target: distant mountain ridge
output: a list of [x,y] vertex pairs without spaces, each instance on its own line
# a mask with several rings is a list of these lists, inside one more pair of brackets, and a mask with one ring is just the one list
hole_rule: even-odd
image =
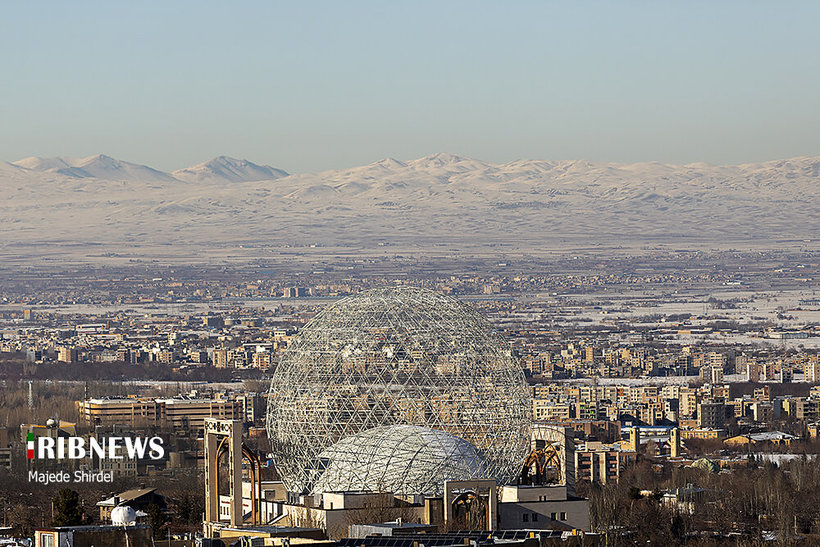
[[219,156],[213,159],[191,167],[175,171],[171,174],[177,179],[192,182],[217,182],[221,181],[236,182],[248,182],[264,180],[272,180],[290,175],[286,171],[269,166],[258,165],[246,160],[240,160],[224,156]]
[[119,160],[102,154],[81,158],[50,157],[52,158],[30,157],[9,163],[14,166],[31,171],[63,175],[74,178],[93,178],[117,181],[157,181],[170,182],[174,181],[219,183],[232,182],[247,182],[280,178],[289,175],[284,170],[255,164],[249,161],[220,156],[200,164],[168,173],[147,166]]
[[146,166],[118,160],[102,154],[82,158],[68,158],[58,157],[50,158],[30,157],[12,163],[12,165],[33,171],[52,173],[64,175],[75,178],[94,178],[110,180],[174,181],[174,177],[167,173]]
[[742,241],[813,240],[820,234],[820,157],[804,157],[738,165],[642,163],[624,164],[577,161],[520,160],[499,164],[443,153],[407,161],[388,158],[358,167],[314,173],[288,174],[283,170],[223,156],[170,173],[100,155],[82,159],[34,158],[0,164],[0,246],[38,242],[91,242],[116,245],[155,243],[190,248],[221,244],[313,243],[370,246],[386,238],[420,246],[473,242],[535,248],[543,245],[650,244]]

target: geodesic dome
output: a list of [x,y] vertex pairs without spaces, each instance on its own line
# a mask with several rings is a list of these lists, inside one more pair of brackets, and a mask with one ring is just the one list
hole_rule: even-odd
[[[504,483],[515,477],[526,455],[529,437],[529,394],[522,370],[512,359],[508,345],[496,335],[487,320],[475,310],[456,299],[427,290],[410,287],[393,287],[367,291],[341,300],[324,309],[299,331],[278,364],[271,383],[267,425],[276,467],[289,490],[297,492],[317,492],[345,484],[357,484],[357,477],[377,477],[378,470],[347,467],[352,476],[321,482],[329,461],[321,455],[332,446],[335,461],[356,461],[357,455],[341,456],[342,448],[353,453],[385,433],[384,426],[410,425],[442,432],[448,435],[418,435],[412,442],[430,442],[429,454],[449,454],[445,438],[465,441],[457,449],[469,460],[470,449],[480,456],[481,466],[467,466],[463,476],[443,477],[454,479],[478,478],[475,471]],[[392,492],[436,493],[441,485],[425,485],[426,492],[415,492],[411,475],[418,469],[431,474],[436,463],[420,460],[397,471],[391,468],[387,474],[404,478],[390,481]],[[382,466],[383,459],[374,458],[364,465]],[[380,483],[356,489],[380,490]],[[392,441],[379,444],[388,453]]]
[[407,494],[432,494],[441,495],[444,481],[450,479],[485,478],[487,472],[484,459],[474,446],[462,439],[442,431],[419,426],[403,425],[392,425],[372,428],[344,438],[323,451],[319,456],[321,472],[313,486],[313,492],[328,492],[374,490]]

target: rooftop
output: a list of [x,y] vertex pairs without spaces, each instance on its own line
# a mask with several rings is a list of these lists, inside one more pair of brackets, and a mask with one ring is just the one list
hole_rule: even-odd
[[[95,505],[102,507],[111,506],[111,507],[131,501],[152,493],[156,491],[156,488],[138,488],[125,491],[116,495],[99,502]],[[115,503],[116,497],[120,500]]]

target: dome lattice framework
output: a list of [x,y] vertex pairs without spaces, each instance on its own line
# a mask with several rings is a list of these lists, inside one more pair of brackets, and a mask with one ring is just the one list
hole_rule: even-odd
[[[276,467],[290,492],[317,492],[362,483],[339,473],[341,468],[375,483],[363,489],[377,489],[388,484],[397,493],[429,494],[440,493],[443,479],[495,478],[506,484],[517,474],[526,456],[529,437],[529,394],[521,368],[512,359],[509,347],[480,313],[454,298],[411,286],[371,290],[336,302],[317,314],[296,336],[278,364],[271,385],[267,422]],[[406,468],[406,476],[397,478],[394,454],[397,431],[411,434],[413,443],[430,443],[423,451],[410,447],[395,454],[415,451],[426,455]],[[417,426],[446,433],[439,435],[384,426]],[[425,472],[433,478],[422,485],[411,476]],[[365,445],[372,447],[372,457],[366,455]],[[464,473],[470,476],[447,476],[454,473]],[[357,435],[373,430],[363,437]]]
[[407,494],[440,493],[442,482],[448,478],[467,477],[480,477],[486,475],[484,459],[474,446],[462,439],[442,431],[418,426],[402,425],[376,427],[345,438],[323,451],[318,457],[323,470],[313,487],[313,491],[351,491],[374,490],[385,492],[399,492]]

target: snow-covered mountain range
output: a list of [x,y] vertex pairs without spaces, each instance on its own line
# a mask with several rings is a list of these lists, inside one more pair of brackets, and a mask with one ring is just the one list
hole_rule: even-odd
[[207,182],[211,183],[230,182],[246,182],[268,180],[272,180],[287,176],[289,174],[283,170],[268,166],[257,165],[246,160],[239,160],[224,156],[220,156],[206,162],[187,168],[175,171],[171,174],[177,179],[192,182]]
[[116,245],[150,242],[196,247],[237,243],[306,243],[375,245],[377,241],[396,240],[424,245],[478,243],[486,244],[513,243],[519,247],[657,243],[764,242],[811,239],[820,236],[820,158],[808,157],[741,165],[637,163],[633,164],[527,160],[495,164],[449,154],[437,154],[409,161],[389,159],[350,169],[291,175],[279,169],[221,156],[210,161],[170,173],[100,155],[82,159],[30,158],[0,165],[0,246],[40,243],[96,243]]
[[159,181],[168,182],[175,181],[220,183],[231,182],[243,182],[275,179],[289,175],[285,171],[268,166],[257,165],[246,160],[240,160],[224,156],[220,156],[206,162],[170,173],[166,173],[147,166],[118,160],[105,155],[101,154],[84,158],[71,158],[55,157],[51,158],[29,157],[9,164],[30,172],[59,174],[74,178],[94,178],[115,181]]
[[110,180],[147,181],[173,181],[175,177],[147,166],[121,161],[102,154],[79,159],[57,157],[51,158],[30,157],[11,163],[13,165],[32,172],[64,175],[73,178],[94,178]]

